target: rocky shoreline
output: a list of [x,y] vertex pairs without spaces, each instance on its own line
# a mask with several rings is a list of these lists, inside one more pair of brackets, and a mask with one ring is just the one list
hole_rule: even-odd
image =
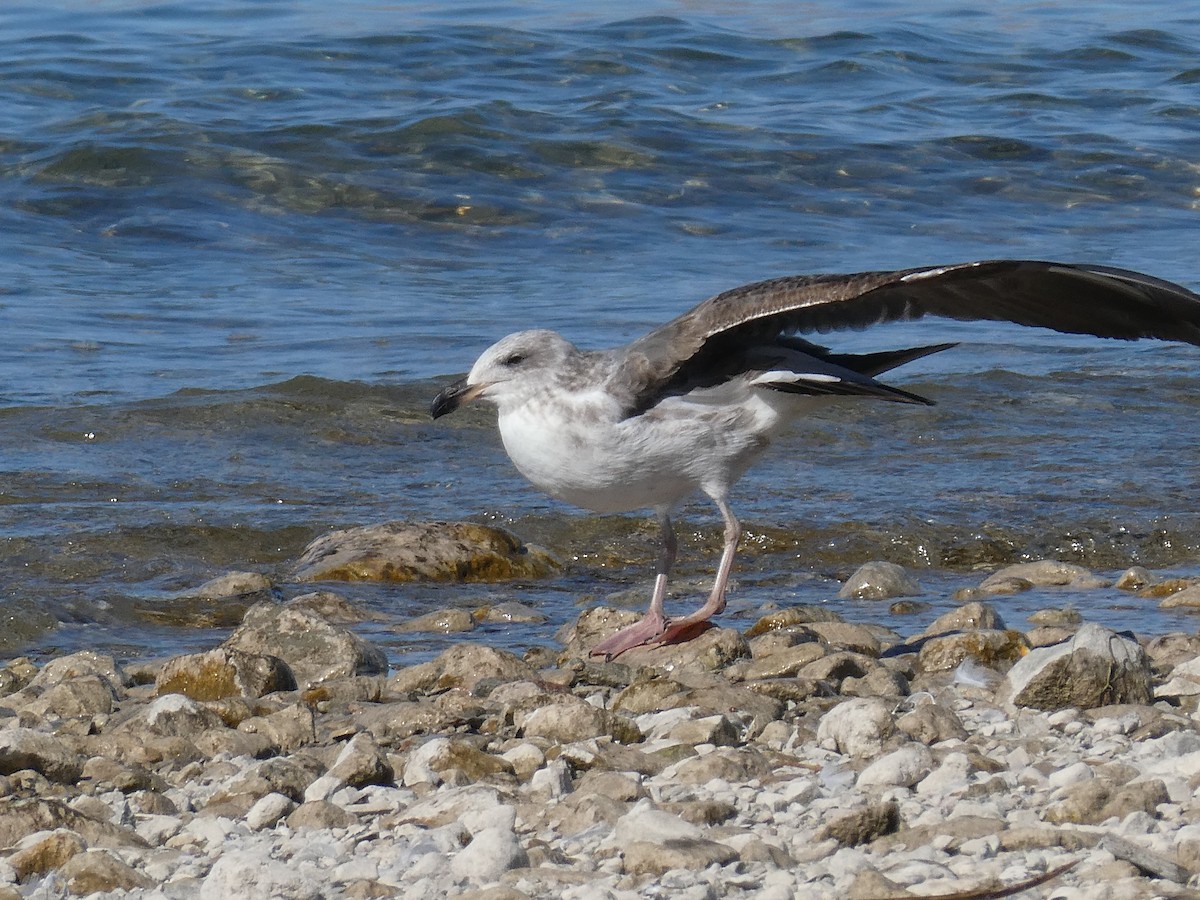
[[[38,666],[15,659],[0,670],[0,900],[97,895],[145,898],[573,898],[803,898],[998,897],[1022,887],[1021,896],[1066,899],[1200,897],[1200,635],[1122,636],[1056,609],[1025,633],[1006,627],[985,598],[1075,569],[1050,562],[998,572],[919,635],[845,622],[822,607],[772,610],[744,633],[718,626],[678,646],[630,651],[615,662],[589,659],[586,648],[629,621],[631,613],[593,608],[560,635],[562,646],[516,655],[475,643],[457,644],[429,662],[389,672],[384,654],[352,631],[356,609],[325,590],[252,606],[230,639],[210,652],[147,663],[82,652]],[[885,597],[900,574],[884,564],[855,575],[854,589]],[[1125,574],[1130,589],[1157,581],[1149,572]],[[1193,588],[1182,582],[1158,589],[1165,597]]]

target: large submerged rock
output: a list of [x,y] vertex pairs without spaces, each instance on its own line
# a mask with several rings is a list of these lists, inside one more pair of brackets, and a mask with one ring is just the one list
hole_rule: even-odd
[[392,523],[333,531],[313,541],[304,551],[295,570],[295,579],[305,582],[333,580],[398,582],[421,581],[492,582],[542,577],[559,567],[545,550],[526,546],[510,532],[490,526],[466,522]]

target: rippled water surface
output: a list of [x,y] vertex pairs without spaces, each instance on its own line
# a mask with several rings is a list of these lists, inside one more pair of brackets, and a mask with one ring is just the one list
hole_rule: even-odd
[[[556,4],[75,2],[0,8],[0,656],[90,648],[153,656],[216,643],[231,616],[178,599],[203,580],[237,568],[283,577],[307,540],[333,527],[401,519],[468,517],[502,522],[570,563],[561,578],[506,586],[356,587],[347,592],[383,617],[371,631],[401,662],[438,646],[391,633],[386,623],[442,606],[520,599],[550,616],[546,626],[476,632],[475,638],[517,648],[541,641],[588,604],[646,585],[655,531],[638,516],[597,519],[548,501],[523,484],[503,455],[486,410],[430,423],[424,409],[440,384],[500,334],[533,324],[555,328],[585,347],[622,343],[725,287],[780,274],[888,268],[989,257],[1035,257],[1125,265],[1200,289],[1200,15],[1191,3],[1003,4],[854,4],[620,2],[584,12]],[[838,580],[866,559],[888,558],[916,568],[936,613],[984,567],[1050,555],[1114,573],[1135,562],[1188,575],[1199,571],[1197,347],[1110,343],[993,325],[927,322],[828,337],[849,350],[958,339],[962,347],[910,366],[896,379],[938,400],[936,408],[836,405],[802,426],[740,484],[734,501],[750,532],[729,619],[750,618],[768,604],[833,602]],[[1148,631],[1196,627],[1188,614],[1162,613],[1119,592],[1036,592],[998,601],[1015,627],[1035,608],[1074,602],[1089,618]],[[715,562],[716,516],[700,502],[685,509],[681,594],[692,603]],[[892,619],[876,605],[837,603],[845,615],[915,630],[925,619]]]

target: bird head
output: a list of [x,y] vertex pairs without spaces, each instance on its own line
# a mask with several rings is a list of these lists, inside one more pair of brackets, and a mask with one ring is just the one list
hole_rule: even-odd
[[576,349],[556,332],[545,330],[532,330],[511,334],[494,344],[479,357],[468,374],[439,393],[432,402],[430,413],[435,419],[452,412],[460,406],[479,398],[486,399],[501,408],[522,403],[544,388],[546,374],[554,372]]

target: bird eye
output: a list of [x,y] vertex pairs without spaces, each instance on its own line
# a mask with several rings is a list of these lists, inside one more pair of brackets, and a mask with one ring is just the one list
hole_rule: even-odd
[[527,358],[526,354],[517,352],[511,354],[502,360],[501,364],[505,366],[516,366],[523,362]]

